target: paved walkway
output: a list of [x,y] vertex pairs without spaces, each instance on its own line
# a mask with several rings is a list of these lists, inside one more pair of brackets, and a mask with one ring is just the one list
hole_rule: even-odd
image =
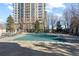
[[79,44],[77,45],[67,45],[65,44],[66,45],[62,44],[48,43],[40,42],[35,42],[37,43],[33,42],[0,42],[0,56],[79,56]]
[[[44,42],[40,41],[39,42],[37,41],[14,41],[13,42],[14,38],[20,37],[23,35],[16,35],[18,36],[11,37],[7,37],[0,39],[0,56],[79,56],[79,46],[78,42],[76,43],[71,42],[73,43],[71,44],[64,44],[66,43],[62,44],[51,42],[46,42],[42,41]],[[68,37],[71,38],[68,34],[68,36],[64,35],[60,35],[60,37],[62,37],[68,40],[72,40],[71,39],[67,39]],[[78,36],[77,39],[79,39]],[[73,41],[75,39],[74,37]]]

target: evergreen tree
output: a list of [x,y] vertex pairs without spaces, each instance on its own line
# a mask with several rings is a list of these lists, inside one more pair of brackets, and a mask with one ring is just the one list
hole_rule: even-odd
[[40,24],[38,20],[35,22],[35,32],[39,32],[40,30]]
[[15,24],[13,19],[11,15],[7,18],[7,21],[6,32],[15,32]]
[[57,32],[61,32],[62,28],[59,20],[57,23]]

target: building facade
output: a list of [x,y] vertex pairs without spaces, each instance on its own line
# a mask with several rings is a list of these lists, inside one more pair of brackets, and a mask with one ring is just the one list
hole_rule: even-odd
[[45,30],[47,27],[47,21],[46,16],[45,5],[46,7],[45,3],[14,3],[13,6],[13,16],[16,24],[16,28],[18,32],[20,30],[25,31],[29,31],[34,29],[34,24],[36,20],[42,21],[41,22],[40,27],[41,30]]
[[1,37],[2,33],[6,33],[6,29],[5,24],[0,23],[0,35]]

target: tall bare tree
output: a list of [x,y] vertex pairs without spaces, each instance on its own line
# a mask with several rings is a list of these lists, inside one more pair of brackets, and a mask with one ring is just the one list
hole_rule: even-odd
[[68,25],[68,21],[70,25],[70,32],[72,32],[72,34],[77,34],[79,26],[78,21],[79,23],[78,19],[79,21],[79,4],[76,3],[76,4],[71,3],[69,8],[66,8],[65,12],[64,13],[65,19],[67,22],[67,27]]

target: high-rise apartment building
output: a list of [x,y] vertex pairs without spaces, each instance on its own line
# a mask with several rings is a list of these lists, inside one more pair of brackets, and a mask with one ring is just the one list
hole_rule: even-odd
[[40,29],[42,30],[46,29],[47,24],[46,26],[47,23],[45,7],[46,6],[45,3],[14,3],[13,6],[13,14],[16,25],[16,27],[18,31],[20,30],[27,31],[35,29],[34,28],[34,22],[35,24],[36,20],[39,20],[41,24],[40,25]]

